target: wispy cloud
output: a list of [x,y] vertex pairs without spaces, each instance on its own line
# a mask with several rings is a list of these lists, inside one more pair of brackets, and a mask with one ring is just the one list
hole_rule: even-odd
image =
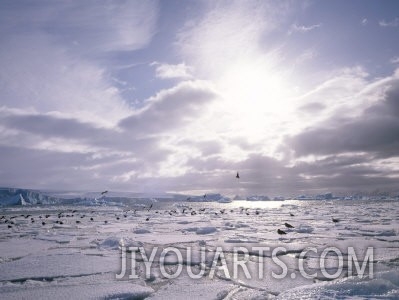
[[310,26],[300,25],[294,24],[292,25],[289,33],[297,32],[302,33],[306,33],[321,27],[322,25],[320,22],[319,24],[309,25]]
[[154,75],[158,78],[165,79],[177,78],[186,79],[192,78],[192,67],[188,66],[185,63],[175,64],[176,65],[170,64],[155,62],[154,62],[149,65],[151,66],[155,66],[155,70],[156,74]]
[[379,21],[379,25],[382,27],[398,27],[399,25],[399,18],[396,18],[390,21],[383,20]]
[[399,57],[397,56],[395,57],[394,57],[389,61],[393,64],[398,64],[399,62]]
[[[115,83],[115,77],[109,76],[112,62],[106,60],[106,55],[110,52],[141,49],[150,42],[155,31],[158,10],[155,2],[151,1],[108,2],[103,5],[93,5],[92,0],[83,3],[61,2],[40,2],[33,5],[27,5],[22,2],[1,5],[0,18],[0,32],[2,36],[2,46],[0,50],[0,79],[4,85],[0,92],[3,105],[12,108],[28,108],[41,113],[58,112],[66,116],[72,116],[109,126],[130,113],[130,108],[121,94],[126,88]],[[13,15],[12,20],[7,17]]]

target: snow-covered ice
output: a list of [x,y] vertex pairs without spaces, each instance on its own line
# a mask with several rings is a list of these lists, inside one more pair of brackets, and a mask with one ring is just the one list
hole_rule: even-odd
[[[296,200],[276,201],[234,201],[230,203],[189,201],[177,203],[152,199],[142,199],[138,202],[94,205],[65,205],[61,203],[42,205],[27,205],[17,197],[7,202],[18,206],[3,206],[0,215],[0,290],[1,299],[206,299],[287,299],[354,298],[358,299],[399,298],[399,202],[390,200],[370,201],[300,201]],[[148,273],[143,252],[148,259],[153,252],[153,262]],[[126,276],[118,276],[123,270],[123,256],[126,264]],[[357,274],[367,259],[363,277]],[[350,267],[356,263],[358,267],[350,277]],[[165,276],[176,272],[183,269],[176,278]],[[200,274],[203,270],[203,275],[193,279],[190,273]],[[305,272],[315,276],[303,277],[301,267]],[[180,253],[180,258],[174,251],[165,252],[169,247]],[[272,274],[283,274],[283,278],[275,278]],[[286,234],[278,234],[277,229],[284,230]],[[288,228],[284,223],[289,223],[294,228]],[[357,261],[350,261],[354,254]],[[334,279],[329,275],[337,273]]]

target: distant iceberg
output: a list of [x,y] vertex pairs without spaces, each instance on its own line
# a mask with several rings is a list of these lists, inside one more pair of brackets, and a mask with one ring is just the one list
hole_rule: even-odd
[[268,196],[264,195],[254,195],[246,197],[246,200],[249,201],[268,201],[271,199]]
[[231,199],[222,195],[218,193],[214,193],[216,194],[206,194],[202,196],[191,196],[189,201],[192,202],[214,202],[227,203],[231,202]]
[[13,196],[2,198],[0,204],[0,205],[7,206],[15,206],[19,205],[23,206],[28,204],[25,200],[23,196],[20,194],[18,194]]

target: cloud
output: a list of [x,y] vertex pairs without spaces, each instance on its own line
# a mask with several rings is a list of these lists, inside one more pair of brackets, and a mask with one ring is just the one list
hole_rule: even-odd
[[382,27],[398,27],[399,25],[399,18],[396,18],[390,21],[383,20],[379,21],[379,25]]
[[[170,151],[162,147],[157,139],[146,137],[138,137],[119,128],[98,127],[98,124],[86,123],[76,119],[66,118],[57,114],[40,114],[2,108],[0,112],[0,154],[2,158],[3,173],[0,173],[2,184],[13,182],[13,186],[39,187],[44,186],[56,188],[66,187],[76,189],[85,184],[85,189],[92,188],[98,189],[104,184],[123,189],[136,188],[135,180],[142,178],[147,174],[156,172],[162,162],[170,155]],[[24,159],[17,159],[20,154]],[[116,180],[119,178],[125,178],[125,180]],[[36,180],[42,177],[42,181]],[[35,176],[31,176],[34,171]],[[128,178],[126,174],[131,174]],[[56,173],[51,176],[52,172]]]
[[262,40],[277,27],[288,10],[286,2],[271,3],[264,1],[220,1],[216,2],[208,2],[204,9],[205,13],[199,17],[197,16],[185,24],[181,31],[177,34],[176,46],[177,50],[185,60],[195,67],[196,73],[203,78],[218,78],[228,66],[238,60],[256,56],[262,49]]
[[158,78],[164,79],[179,78],[184,79],[188,79],[192,78],[192,68],[188,66],[184,63],[182,63],[174,65],[155,62],[154,62],[149,65],[154,66],[156,66],[155,75]]
[[110,1],[101,5],[93,0],[82,2],[61,2],[43,1],[32,5],[22,2],[2,5],[2,15],[14,15],[12,20],[5,18],[3,30],[6,35],[12,34],[33,35],[39,32],[48,36],[56,43],[62,45],[72,51],[76,51],[83,55],[92,52],[116,51],[140,49],[149,43],[155,31],[158,9],[155,1]]
[[137,135],[146,135],[151,134],[160,135],[171,130],[178,129],[182,126],[186,125],[205,114],[208,104],[215,100],[217,94],[214,90],[208,83],[200,81],[185,81],[170,89],[161,91],[155,96],[149,99],[143,109],[120,121],[119,125],[123,128]]
[[321,27],[323,25],[320,23],[318,24],[311,25],[309,26],[293,24],[291,27],[290,33],[294,32],[305,33],[306,33]]
[[313,114],[317,114],[321,112],[322,110],[326,108],[327,107],[323,104],[318,102],[310,102],[312,103],[308,103],[300,107],[299,109],[313,115]]
[[113,1],[98,5],[94,0],[81,3],[45,1],[32,5],[22,2],[0,4],[0,31],[1,35],[0,62],[2,66],[0,73],[1,90],[0,95],[3,105],[11,108],[28,109],[41,113],[58,111],[68,117],[74,117],[111,126],[121,118],[130,114],[130,109],[122,95],[122,91],[115,84],[115,77],[110,74],[112,65],[108,55],[116,52],[138,50],[148,45],[154,35],[158,11],[155,1]]
[[389,61],[393,64],[398,64],[399,62],[399,57],[397,56],[395,57],[394,57]]
[[[46,181],[48,186],[80,188],[82,181],[86,182],[86,188],[99,188],[105,184],[116,189],[130,189],[140,190],[158,178],[160,184],[175,173],[179,173],[179,165],[184,168],[185,155],[191,156],[190,151],[197,148],[204,148],[204,151],[210,151],[211,144],[186,146],[181,149],[174,147],[174,140],[190,128],[192,122],[196,122],[199,117],[207,112],[207,107],[218,95],[208,83],[200,81],[186,81],[170,89],[164,90],[148,100],[144,108],[134,112],[114,126],[102,126],[98,121],[91,122],[56,112],[41,113],[31,110],[0,107],[0,152],[2,159],[8,161],[2,171],[1,178],[2,184],[8,184],[31,187],[42,187]],[[52,172],[62,172],[63,176],[59,175],[48,178]],[[18,155],[24,155],[25,159],[18,162]],[[36,170],[37,176],[31,176],[31,170]],[[40,177],[45,178],[42,183],[36,180]],[[22,168],[29,168],[30,172],[24,172]],[[12,170],[13,165],[22,167]]]
[[312,127],[289,139],[290,146],[294,149],[297,156],[318,155],[330,155],[339,153],[354,152],[352,153],[363,152],[369,153],[377,157],[394,157],[399,156],[399,114],[399,80],[393,77],[389,82],[385,84],[385,94],[380,99],[364,109],[360,116],[355,118],[348,117],[338,115],[334,115],[316,126]]

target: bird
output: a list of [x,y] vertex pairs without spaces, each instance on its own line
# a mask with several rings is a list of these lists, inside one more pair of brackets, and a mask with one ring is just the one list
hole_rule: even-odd
[[238,180],[240,178],[239,173],[240,172],[237,172],[236,177]]
[[288,223],[284,223],[284,225],[288,228],[294,228],[294,226]]
[[278,229],[277,232],[279,235],[283,235],[288,234],[286,232],[280,229]]
[[294,214],[290,212],[291,213],[289,213],[292,218],[294,216]]
[[101,195],[106,195],[104,194],[108,193],[108,190],[104,190],[106,191],[101,192]]
[[147,216],[146,221],[149,221],[150,218],[148,217]]
[[332,217],[332,221],[335,223],[338,223],[339,221],[339,219],[333,218]]

